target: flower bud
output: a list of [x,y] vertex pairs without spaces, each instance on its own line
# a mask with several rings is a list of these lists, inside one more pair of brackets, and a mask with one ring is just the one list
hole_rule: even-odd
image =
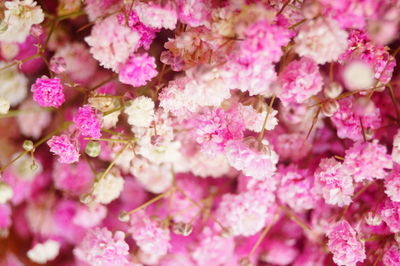
[[129,213],[125,211],[121,211],[118,217],[119,221],[124,222],[128,222],[130,217]]
[[334,82],[330,82],[324,89],[324,95],[328,98],[332,99],[336,98],[341,94],[343,90],[342,86],[338,83]]
[[66,68],[66,62],[64,58],[59,56],[53,56],[50,61],[49,63],[50,67],[49,65],[51,71],[57,74],[61,74],[61,73],[65,72]]
[[44,31],[43,32],[43,27],[39,24],[36,24],[32,25],[32,26],[30,30],[30,34],[35,37],[38,38],[42,35]]
[[172,229],[175,234],[179,235],[188,236],[192,233],[193,229],[192,225],[187,223],[179,222],[173,224],[173,228]]
[[333,100],[326,101],[328,102],[323,103],[321,111],[325,116],[330,117],[336,112],[339,107],[339,105],[337,101],[332,99]]
[[99,142],[95,141],[91,141],[87,143],[85,150],[86,154],[90,156],[91,157],[98,157],[101,152],[101,146]]
[[381,224],[382,222],[382,218],[377,214],[372,212],[368,212],[365,218],[366,223],[369,225],[373,226],[377,226]]
[[6,99],[2,97],[0,97],[0,114],[7,114],[10,108],[10,102]]
[[30,140],[26,140],[22,143],[24,144],[22,145],[24,150],[26,151],[30,151],[33,150],[34,145],[32,141]]

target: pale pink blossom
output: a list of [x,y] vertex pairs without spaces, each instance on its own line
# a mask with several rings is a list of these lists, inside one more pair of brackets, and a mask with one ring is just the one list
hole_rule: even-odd
[[347,40],[348,35],[347,32],[340,28],[337,22],[329,18],[318,18],[313,20],[309,20],[303,24],[295,40],[296,45],[295,50],[299,55],[309,57],[319,64],[323,64],[337,60],[341,54],[345,51],[348,45]]
[[160,222],[153,220],[142,210],[131,215],[130,220],[130,226],[129,231],[136,243],[144,253],[151,254],[157,257],[160,257],[164,255],[169,251],[170,247],[170,233],[168,229],[163,228]]
[[50,148],[50,151],[59,156],[57,160],[61,163],[70,164],[78,161],[80,156],[76,143],[73,143],[73,141],[68,135],[62,134],[64,135],[57,136],[53,136],[47,143]]
[[341,265],[355,266],[359,262],[363,262],[366,258],[365,247],[363,242],[358,239],[357,233],[347,221],[342,220],[332,226],[331,230],[327,233],[328,239],[328,246],[329,250],[333,253],[333,260],[336,264]]
[[386,195],[388,195],[392,201],[399,202],[400,202],[400,173],[399,169],[393,169],[386,177],[384,181],[385,181],[385,191]]
[[400,248],[396,245],[392,245],[391,247],[386,250],[382,258],[382,261],[385,266],[393,266],[400,265]]
[[92,184],[94,180],[94,176],[87,162],[81,160],[76,164],[65,164],[56,162],[53,169],[52,176],[54,184],[57,189],[61,190],[73,195],[79,195],[86,192],[90,189]]
[[140,36],[137,32],[125,25],[121,25],[118,20],[115,14],[97,22],[92,29],[91,35],[85,38],[85,41],[90,45],[90,51],[94,58],[98,60],[101,66],[112,70],[118,72],[120,65],[125,63],[133,52],[137,49]]
[[390,199],[386,199],[380,213],[383,221],[386,223],[392,233],[399,233],[400,231],[400,203],[398,202],[394,202]]
[[175,29],[177,21],[177,15],[176,10],[174,10],[173,6],[169,6],[167,5],[163,7],[159,5],[154,2],[147,3],[139,2],[134,6],[134,10],[137,14],[141,22],[145,25],[149,27],[156,28],[164,28],[172,30]]
[[341,163],[333,158],[325,158],[320,161],[318,169],[314,172],[315,182],[315,193],[321,195],[328,204],[340,206],[340,207],[348,205],[352,202],[352,197],[354,193],[354,187],[353,180],[350,174],[346,172],[346,171]]
[[51,121],[51,113],[43,108],[41,110],[40,106],[31,100],[27,100],[20,105],[19,110],[23,110],[24,112],[17,116],[17,121],[22,134],[28,137],[32,137],[34,139],[38,139],[41,135],[43,130],[48,126]]
[[280,73],[279,78],[281,88],[278,95],[283,104],[287,105],[293,103],[302,103],[312,96],[316,95],[318,93],[322,90],[323,79],[319,71],[319,67],[313,60],[306,57],[304,57],[299,60],[295,60],[288,64],[284,70]]
[[128,258],[129,252],[129,248],[128,244],[124,241],[125,235],[123,232],[119,231],[115,232],[114,234],[107,229],[103,227],[104,228],[95,228],[88,231],[86,235],[82,241],[74,250],[74,254],[78,259],[87,263],[94,266],[118,265],[125,266],[130,265]]

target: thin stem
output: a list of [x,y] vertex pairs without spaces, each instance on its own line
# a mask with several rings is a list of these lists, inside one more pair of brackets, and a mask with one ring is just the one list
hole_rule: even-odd
[[158,201],[159,200],[163,198],[167,195],[169,191],[162,193],[155,197],[145,203],[134,209],[126,213],[126,215],[130,215],[140,210],[145,208],[153,203]]
[[129,143],[133,140],[122,139],[118,139],[104,138],[96,138],[98,139],[90,138],[84,138],[85,140],[96,141],[101,141],[116,142]]
[[117,77],[117,74],[114,74],[112,75],[108,78],[96,85],[92,88],[91,88],[87,91],[89,92],[93,91],[101,87],[111,81]]
[[312,233],[312,230],[309,225],[304,222],[295,214],[290,210],[284,206],[282,205],[278,205],[285,213],[290,219],[300,226],[303,230],[307,232]]
[[360,125],[362,133],[362,135],[365,143],[366,142],[367,142],[366,134],[365,129],[363,124],[362,119],[363,118],[359,117]]
[[111,170],[115,164],[118,159],[123,153],[130,145],[130,143],[129,143],[125,145],[124,148],[119,151],[112,162],[109,165],[105,171],[100,177],[97,181],[98,181],[104,178]]
[[258,137],[258,141],[261,145],[262,140],[264,136],[265,128],[266,127],[269,116],[272,109],[272,106],[275,100],[276,96],[274,95],[273,95],[269,105],[268,108],[267,113],[262,126],[262,129]]
[[387,84],[387,85],[389,88],[389,90],[392,102],[393,102],[394,107],[397,117],[397,122],[400,126],[400,113],[398,107],[398,103],[396,98],[394,92],[393,86],[391,84]]
[[289,30],[293,29],[307,21],[307,19],[302,19],[302,20],[292,25],[288,28]]

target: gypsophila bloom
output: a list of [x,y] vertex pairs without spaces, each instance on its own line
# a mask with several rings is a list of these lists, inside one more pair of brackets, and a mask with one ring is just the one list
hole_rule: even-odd
[[337,60],[341,54],[345,51],[348,45],[347,40],[348,35],[346,31],[342,30],[339,26],[336,21],[329,18],[319,18],[317,19],[307,21],[301,28],[299,33],[295,39],[296,44],[295,51],[301,56],[305,56],[313,59],[316,63],[321,64]]
[[4,182],[0,181],[0,204],[4,204],[10,200],[13,196],[13,190],[11,186]]
[[50,70],[57,74],[59,74],[63,73],[66,69],[66,62],[64,58],[59,56],[53,56],[50,61],[49,63],[50,65]]
[[141,54],[136,54],[132,55],[128,61],[120,68],[119,76],[119,80],[123,83],[131,85],[135,87],[146,85],[146,83],[157,75],[156,65],[155,62],[155,58],[145,53]]
[[6,31],[0,33],[0,41],[5,42],[24,42],[29,34],[32,25],[41,23],[44,19],[44,14],[40,6],[37,5],[36,1],[30,0],[15,0],[11,1],[5,1],[4,5],[6,9],[5,8],[4,15],[4,20],[7,25]]
[[222,198],[221,202],[215,215],[224,226],[228,227],[232,236],[237,236],[241,235],[246,236],[250,236],[255,234],[261,230],[266,223],[271,214],[270,211],[270,204],[274,199],[274,195],[270,192],[261,192],[249,191],[235,195],[231,194],[225,194]]
[[127,107],[125,107],[124,111],[128,116],[128,122],[131,126],[140,127],[149,127],[152,122],[154,119],[154,103],[151,98],[149,98],[145,96],[140,96],[131,101],[127,103]]
[[77,114],[74,116],[73,121],[79,132],[84,136],[90,137],[93,138],[100,138],[101,136],[101,125],[99,119],[98,121],[96,110],[94,109],[89,105],[84,105],[83,107],[79,107]]
[[137,14],[141,22],[145,25],[149,27],[156,28],[164,28],[172,30],[175,29],[177,21],[177,14],[173,7],[169,7],[168,5],[164,7],[160,6],[155,3],[149,3],[139,2],[134,6],[134,10]]
[[114,234],[105,228],[102,228],[96,228],[89,230],[82,241],[74,250],[74,254],[78,259],[91,265],[96,266],[118,265],[125,266],[129,265],[128,254],[129,256],[129,248],[128,244],[124,241],[125,235],[122,231],[116,231]]
[[317,198],[312,190],[313,185],[313,181],[310,174],[307,170],[300,169],[295,165],[289,165],[287,168],[280,167],[277,172],[274,178],[280,180],[280,184],[278,188],[277,193],[279,198],[282,202],[287,204],[295,211],[299,212],[311,209],[315,207]]
[[279,78],[281,89],[278,94],[278,96],[285,105],[292,103],[301,103],[322,90],[323,80],[321,75],[319,72],[319,68],[317,64],[312,60],[308,58],[304,57],[302,59],[293,61],[281,72]]
[[145,212],[141,210],[131,215],[130,222],[130,227],[129,231],[132,235],[132,237],[143,252],[147,253],[159,258],[167,253],[170,248],[170,233],[168,229],[162,228],[160,223],[151,219]]
[[257,179],[261,179],[268,178],[272,176],[276,170],[276,165],[278,161],[278,156],[275,152],[269,145],[267,141],[263,139],[262,145],[265,147],[258,147],[257,140],[252,140],[252,139],[246,142],[239,140],[232,140],[227,142],[225,149],[225,153],[227,157],[229,163],[235,168],[242,171],[246,175]]
[[261,132],[263,127],[264,121],[267,115],[267,112],[269,112],[268,117],[268,119],[265,125],[265,129],[268,130],[273,130],[278,123],[278,119],[276,117],[279,111],[272,109],[269,111],[257,112],[252,106],[239,104],[238,106],[238,110],[243,118],[244,121],[247,129],[251,130],[255,132]]
[[382,220],[386,223],[392,233],[399,233],[400,231],[400,203],[398,202],[394,202],[390,199],[386,199],[384,203],[384,205],[380,213],[381,213]]
[[124,180],[121,176],[113,174],[114,173],[108,173],[107,175],[100,179],[95,182],[92,194],[94,197],[96,202],[99,203],[104,204],[108,204],[114,200],[118,198],[123,189],[124,185]]
[[[0,96],[9,101],[11,106],[14,106],[20,103],[25,98],[27,94],[27,90],[28,80],[22,73],[20,73],[16,67],[11,67],[0,71],[0,78],[2,82],[0,84]],[[6,67],[7,63],[0,61],[0,68]]]
[[385,266],[395,266],[400,264],[400,248],[396,245],[392,245],[391,247],[386,250],[382,258],[382,261]]
[[384,179],[387,174],[386,169],[393,169],[393,162],[390,155],[387,154],[387,150],[385,146],[379,144],[377,140],[372,141],[374,142],[358,142],[353,145],[350,149],[346,150],[345,160],[344,161],[343,166],[349,174],[351,174],[356,182],[368,181],[372,181],[374,179]]
[[31,90],[33,94],[33,98],[35,102],[44,107],[53,107],[57,108],[61,106],[65,101],[65,97],[63,91],[63,86],[59,78],[50,78],[43,76],[42,78],[38,78],[32,86]]
[[94,58],[98,60],[103,67],[111,69],[114,71],[118,72],[120,65],[125,63],[131,54],[137,49],[140,36],[138,33],[125,25],[121,25],[118,21],[117,16],[113,15],[97,22],[92,29],[91,35],[85,38],[85,41],[90,45],[90,51]]
[[314,172],[315,182],[315,193],[320,194],[328,204],[340,206],[344,206],[349,204],[352,200],[352,196],[354,192],[354,187],[353,180],[350,174],[346,172],[342,164],[333,158],[327,158],[321,160],[318,169]]
[[362,262],[366,259],[365,248],[364,243],[357,239],[357,233],[351,226],[348,222],[343,220],[337,223],[332,227],[327,235],[329,240],[328,241],[328,246],[329,250],[333,253],[333,259],[336,264],[341,265],[355,266],[358,262]]
[[395,168],[387,175],[384,181],[385,183],[385,191],[386,195],[388,195],[392,201],[399,202],[400,202],[400,170]]
[[60,243],[56,241],[52,240],[47,240],[46,242],[37,244],[27,252],[27,255],[30,260],[36,263],[40,264],[44,264],[54,259],[58,256],[60,249]]
[[59,156],[58,159],[59,162],[62,163],[70,164],[78,161],[80,155],[78,149],[76,145],[71,138],[67,135],[64,134],[60,136],[53,136],[47,143],[50,148],[50,151]]

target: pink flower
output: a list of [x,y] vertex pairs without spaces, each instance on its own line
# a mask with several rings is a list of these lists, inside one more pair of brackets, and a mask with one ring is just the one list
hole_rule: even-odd
[[0,231],[6,229],[11,226],[12,222],[11,215],[12,213],[10,205],[6,204],[0,204]]
[[318,169],[314,172],[315,182],[315,194],[321,194],[327,204],[336,205],[340,207],[347,205],[349,205],[352,200],[352,196],[354,192],[354,187],[353,180],[350,174],[345,171],[341,163],[332,158],[321,159]]
[[227,142],[225,149],[225,153],[227,157],[229,163],[235,168],[242,171],[247,176],[252,177],[256,179],[263,179],[272,177],[276,170],[276,165],[278,161],[278,156],[272,149],[264,139],[262,145],[258,144],[256,139],[250,138],[244,141],[240,140],[232,140]]
[[261,190],[259,191],[250,190],[236,195],[227,193],[223,195],[221,202],[216,212],[216,216],[223,225],[228,228],[232,236],[250,236],[255,234],[261,230],[264,227],[268,220],[272,216],[271,209],[271,203],[274,202],[274,195],[270,192]]
[[319,68],[317,64],[311,59],[304,57],[299,60],[292,61],[280,74],[279,79],[281,86],[278,96],[281,100],[284,105],[287,105],[293,103],[301,103],[322,90],[323,80],[321,75],[319,72]]
[[94,109],[89,105],[85,105],[79,108],[77,113],[73,119],[73,121],[79,132],[84,136],[90,137],[96,139],[101,137],[101,124],[97,116],[96,110]]
[[172,30],[175,29],[177,21],[177,14],[173,7],[166,6],[164,7],[160,6],[155,3],[149,3],[139,2],[133,7],[138,16],[141,22],[145,25],[152,28],[164,28]]
[[33,98],[35,102],[42,106],[47,107],[53,107],[57,108],[63,104],[65,100],[63,91],[63,87],[59,78],[49,78],[45,76],[41,78],[36,79],[35,84],[32,85],[31,90],[33,93]]
[[89,230],[86,235],[82,241],[74,250],[74,255],[79,259],[91,265],[98,266],[117,265],[126,266],[130,265],[128,258],[129,252],[129,248],[128,244],[124,240],[125,236],[123,232],[119,231],[115,232],[114,235],[108,229],[104,228],[94,228],[96,229]]
[[79,161],[76,165],[65,164],[59,163],[55,163],[52,175],[54,182],[56,188],[71,194],[74,195],[79,195],[88,191],[91,187],[92,183],[94,179],[94,176],[87,162],[83,161]]
[[234,254],[235,242],[233,238],[227,237],[223,237],[216,233],[211,230],[210,228],[206,227],[198,238],[200,239],[192,253],[192,257],[198,266],[221,265],[229,265],[227,263]]
[[201,0],[191,1],[181,0],[177,0],[178,8],[178,13],[180,21],[192,27],[206,26],[209,22],[209,19],[211,15],[212,7],[211,8],[212,1],[208,0]]
[[361,120],[365,131],[370,129],[373,130],[379,128],[381,125],[381,119],[380,110],[371,102],[371,110],[367,112],[356,112],[356,107],[353,97],[348,97],[339,101],[339,109],[335,112],[331,118],[332,123],[337,129],[337,133],[338,137],[343,138],[348,138],[354,141],[359,141],[363,140],[363,134],[361,125],[360,120]]
[[333,254],[333,260],[336,264],[341,265],[349,265],[355,266],[358,262],[362,262],[366,259],[365,248],[364,243],[359,240],[356,232],[347,221],[342,220],[335,224],[327,235],[328,239],[328,246],[330,250]]
[[400,248],[396,245],[392,245],[391,247],[386,250],[384,255],[383,256],[382,261],[385,266],[395,266],[400,265]]
[[313,20],[309,20],[301,26],[299,33],[295,39],[296,44],[295,51],[301,56],[309,57],[319,64],[323,64],[337,60],[342,53],[347,49],[347,39],[348,35],[347,32],[341,29],[336,21],[329,18],[318,18]]
[[284,203],[288,204],[294,211],[299,212],[315,208],[317,198],[312,191],[313,183],[312,177],[306,169],[300,169],[295,165],[292,164],[285,168],[280,166],[277,174],[273,177],[280,180],[280,184],[277,193],[280,200]]
[[129,84],[135,87],[146,85],[148,81],[157,76],[158,73],[156,69],[155,58],[145,53],[141,54],[136,54],[132,55],[128,61],[120,68],[119,79],[122,83]]
[[119,23],[116,15],[98,21],[97,22],[92,29],[91,35],[85,38],[85,41],[91,46],[90,51],[95,59],[97,59],[103,67],[110,69],[116,72],[118,72],[120,65],[125,63],[129,57],[138,47],[138,43],[141,35],[127,26]]
[[392,233],[399,233],[400,231],[400,203],[398,202],[394,202],[389,199],[386,199],[383,208],[382,206],[381,214],[382,220],[386,223]]
[[212,153],[216,151],[221,152],[229,140],[236,140],[242,138],[245,127],[244,123],[236,111],[225,111],[221,108],[210,110],[206,110],[204,113],[197,116],[190,122],[193,127],[196,142],[202,145],[202,148],[205,152]]
[[393,169],[390,173],[385,179],[385,191],[386,195],[388,195],[392,201],[399,202],[400,202],[400,169]]
[[169,230],[161,227],[160,223],[151,219],[144,211],[139,211],[132,215],[131,215],[129,232],[131,233],[132,237],[143,252],[159,258],[167,253],[170,248],[170,234]]
[[46,143],[50,146],[50,151],[59,156],[58,161],[61,163],[70,164],[78,161],[80,155],[77,146],[72,141],[70,137],[64,134],[60,136],[54,136]]
[[347,172],[347,173],[351,174],[356,182],[371,181],[374,179],[384,179],[387,174],[386,169],[393,169],[393,162],[390,155],[387,154],[387,150],[386,146],[379,144],[377,139],[372,142],[360,142],[356,143],[350,148],[346,152],[345,159],[343,165]]

